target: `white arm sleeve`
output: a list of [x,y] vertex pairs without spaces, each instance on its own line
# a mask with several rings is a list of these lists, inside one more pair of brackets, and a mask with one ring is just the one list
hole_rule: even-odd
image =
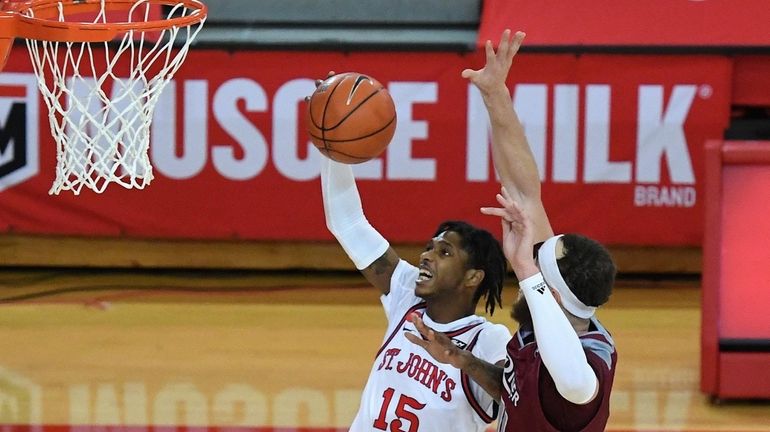
[[599,383],[595,373],[588,363],[585,352],[575,331],[545,283],[540,272],[520,282],[519,285],[525,297],[532,317],[535,336],[541,357],[561,396],[575,404],[583,404],[588,402],[595,396]]
[[389,244],[369,223],[363,214],[362,205],[353,174],[350,166],[333,161],[326,157],[321,157],[321,182],[325,215],[327,227],[336,238],[355,265],[357,269],[363,270],[388,250]]

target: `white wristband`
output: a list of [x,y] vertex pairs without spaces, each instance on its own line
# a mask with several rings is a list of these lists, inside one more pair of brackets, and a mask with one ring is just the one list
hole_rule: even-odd
[[545,294],[549,289],[543,277],[542,273],[537,273],[519,282],[519,286],[521,290],[535,291],[540,294]]

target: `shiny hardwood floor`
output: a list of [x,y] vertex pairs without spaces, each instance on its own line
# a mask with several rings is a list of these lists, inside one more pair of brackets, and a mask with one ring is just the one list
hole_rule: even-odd
[[[266,428],[344,428],[351,421],[374,354],[383,336],[386,323],[375,292],[358,275],[345,273],[165,272],[160,271],[28,270],[0,269],[0,425],[171,425]],[[620,280],[609,304],[598,315],[615,336],[620,357],[614,390],[609,431],[770,431],[770,401],[739,401],[715,405],[699,391],[699,281],[688,279],[660,281]],[[491,319],[515,327],[506,312],[516,291],[511,287],[504,292],[505,310]]]

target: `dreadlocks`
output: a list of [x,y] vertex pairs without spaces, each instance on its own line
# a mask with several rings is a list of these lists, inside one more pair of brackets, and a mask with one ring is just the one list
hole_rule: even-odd
[[435,232],[434,237],[445,231],[456,232],[462,239],[462,248],[468,255],[467,268],[484,270],[484,277],[474,294],[474,305],[484,296],[486,300],[485,310],[492,316],[497,305],[501,305],[501,296],[503,284],[507,269],[506,260],[499,242],[487,231],[461,221],[446,221],[441,223]]

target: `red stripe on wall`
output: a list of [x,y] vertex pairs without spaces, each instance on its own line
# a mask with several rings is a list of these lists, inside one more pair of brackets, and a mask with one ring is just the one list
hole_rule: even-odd
[[481,48],[487,39],[498,41],[504,28],[527,31],[527,45],[564,46],[730,46],[767,46],[770,39],[770,28],[766,24],[770,19],[770,11],[765,0],[718,0],[702,1],[680,0],[594,0],[578,5],[560,0],[542,0],[534,3],[521,0],[485,0],[478,39],[478,43]]
[[770,107],[770,56],[736,56],[734,63],[733,94],[732,98],[735,105],[763,106]]

